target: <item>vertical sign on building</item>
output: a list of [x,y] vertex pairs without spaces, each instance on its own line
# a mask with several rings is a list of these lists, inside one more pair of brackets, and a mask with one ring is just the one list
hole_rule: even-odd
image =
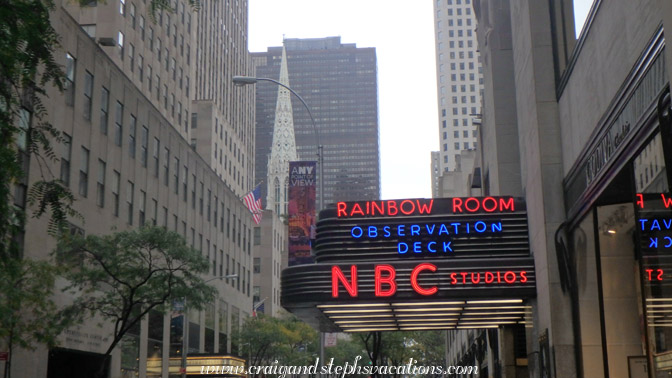
[[309,264],[313,262],[311,255],[311,242],[315,237],[316,191],[316,162],[312,161],[299,161],[295,162],[289,162],[289,196],[288,211],[289,235],[288,266],[305,264]]

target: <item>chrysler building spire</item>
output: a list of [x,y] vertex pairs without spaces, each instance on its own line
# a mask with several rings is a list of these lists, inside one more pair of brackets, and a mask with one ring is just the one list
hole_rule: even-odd
[[[268,163],[267,198],[267,209],[272,209],[278,214],[287,214],[289,170],[289,162],[297,160],[296,146],[294,130],[292,107],[290,93],[286,88],[279,86],[276,107],[272,147]],[[283,45],[279,82],[289,87],[286,51]]]

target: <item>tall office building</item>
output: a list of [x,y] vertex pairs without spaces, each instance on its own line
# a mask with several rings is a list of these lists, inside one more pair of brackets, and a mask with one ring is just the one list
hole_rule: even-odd
[[[222,1],[213,0],[202,2],[200,11],[196,12],[197,20],[196,53],[198,57],[194,62],[195,92],[194,101],[192,106],[191,143],[228,187],[241,198],[254,187],[254,88],[235,88],[231,78],[236,75],[253,75],[252,63],[247,48],[247,1],[234,2],[230,0]],[[173,34],[173,46],[175,41]]]
[[[185,0],[170,0],[172,11],[157,11],[155,21],[150,15],[150,2],[134,0],[118,0],[80,5],[65,1],[53,11],[52,24],[62,40],[54,58],[67,69],[68,90],[62,94],[50,87],[45,102],[50,122],[61,132],[66,143],[53,146],[60,160],[48,168],[75,194],[75,208],[84,218],[71,220],[72,229],[85,234],[108,234],[115,230],[127,230],[147,224],[161,226],[176,232],[212,262],[206,277],[219,290],[217,300],[202,311],[189,311],[189,338],[182,343],[181,333],[171,331],[176,322],[170,315],[154,310],[124,337],[124,341],[112,352],[110,376],[177,376],[180,368],[169,360],[178,358],[184,344],[189,354],[205,353],[223,355],[240,351],[231,336],[252,312],[252,216],[240,199],[252,181],[254,102],[253,91],[231,93],[228,79],[234,73],[246,73],[252,63],[246,48],[247,1],[203,2],[197,14]],[[11,371],[14,377],[41,377],[54,376],[89,377],[107,348],[114,325],[97,318],[61,334],[58,348],[15,352]],[[55,246],[55,240],[47,236],[47,217],[27,222],[24,256],[44,260]],[[29,184],[41,179],[33,157],[28,179]],[[70,294],[58,293],[54,299],[58,305],[71,302]],[[203,116],[205,106],[210,108],[211,118]]]
[[[319,134],[319,143],[323,145],[324,167],[324,204],[345,200],[379,199],[380,193],[379,139],[377,93],[377,72],[375,48],[357,48],[355,44],[342,44],[339,36],[314,39],[286,39],[283,44],[286,49],[289,80],[292,89],[302,96],[310,108]],[[256,84],[256,181],[266,180],[268,159],[271,148],[278,92],[277,85],[263,82]],[[300,160],[317,160],[317,143],[316,132],[309,116],[301,102],[292,95],[292,102],[297,152]],[[266,52],[252,53],[257,77],[279,78],[282,47],[269,47]],[[266,198],[266,186],[264,186],[262,198]]]
[[439,136],[440,140],[441,172],[457,170],[456,158],[462,150],[476,149],[478,145],[478,130],[474,120],[481,111],[481,96],[483,85],[481,66],[478,50],[476,32],[476,22],[473,12],[471,0],[443,0],[434,2],[437,82],[438,86]]

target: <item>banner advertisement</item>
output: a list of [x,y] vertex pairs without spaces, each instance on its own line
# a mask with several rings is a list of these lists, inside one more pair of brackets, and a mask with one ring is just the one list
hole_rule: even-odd
[[315,161],[298,161],[289,163],[289,193],[288,214],[289,232],[288,266],[307,264],[313,264],[313,259],[311,256],[311,240],[315,240],[316,194],[316,167],[317,165]]

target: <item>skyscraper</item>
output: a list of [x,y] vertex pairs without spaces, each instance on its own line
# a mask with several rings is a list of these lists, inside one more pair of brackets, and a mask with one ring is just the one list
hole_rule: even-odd
[[[377,72],[375,48],[357,48],[355,44],[342,44],[339,37],[313,39],[284,39],[287,56],[287,67],[291,88],[301,95],[311,109],[319,135],[319,143],[323,145],[324,167],[324,204],[345,200],[378,199],[380,195],[379,139],[377,93]],[[266,178],[268,159],[271,147],[278,89],[276,85],[260,82],[256,86],[256,182]],[[292,97],[297,152],[300,160],[316,160],[318,136],[309,116],[298,99]],[[279,78],[282,47],[269,47],[266,52],[252,53],[253,62],[256,67],[256,77]],[[265,191],[261,197],[267,198]]]
[[480,115],[482,89],[483,85],[482,72],[478,50],[476,32],[476,23],[472,7],[472,0],[445,0],[434,2],[435,22],[436,59],[438,91],[439,131],[441,172],[453,171],[458,168],[456,156],[460,156],[460,151],[477,148],[477,128],[472,121]]
[[[51,22],[62,39],[54,55],[57,63],[68,67],[68,91],[63,94],[50,87],[45,105],[49,121],[60,131],[65,143],[53,143],[58,159],[47,168],[63,181],[76,197],[75,207],[84,219],[70,219],[73,232],[88,234],[105,234],[147,225],[162,226],[183,236],[188,244],[202,253],[211,263],[206,278],[218,289],[218,299],[201,312],[193,311],[188,316],[189,339],[185,341],[189,353],[237,353],[236,340],[232,336],[252,310],[252,216],[239,198],[251,187],[254,140],[253,90],[234,93],[228,89],[233,68],[238,73],[247,72],[251,62],[247,49],[247,2],[202,2],[199,14],[185,0],[173,0],[166,3],[173,9],[157,11],[155,19],[150,16],[150,1],[116,0],[105,2],[92,2],[84,6],[63,0],[53,11]],[[126,342],[112,353],[109,376],[165,376],[177,373],[179,367],[170,364],[167,356],[178,357],[183,345],[181,335],[169,332],[176,318],[154,310],[125,336]],[[59,347],[51,349],[21,350],[14,354],[12,366],[15,377],[47,377],[48,370],[77,365],[82,361],[100,361],[109,344],[113,324],[97,318],[65,332],[58,339]],[[46,260],[56,241],[46,236],[47,218],[28,220],[25,231],[24,257]],[[70,377],[92,376],[83,362],[81,369],[67,370]],[[70,293],[56,293],[55,299],[57,306],[71,302]],[[37,169],[29,169],[28,185],[40,179]],[[37,167],[38,163],[33,156],[30,166]]]

